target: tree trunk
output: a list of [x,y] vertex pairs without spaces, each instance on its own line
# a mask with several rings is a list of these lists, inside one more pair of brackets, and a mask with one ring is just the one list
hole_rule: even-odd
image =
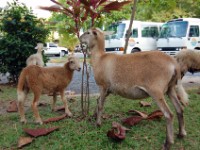
[[132,9],[132,14],[131,15],[129,27],[126,34],[126,39],[124,49],[124,54],[126,54],[128,45],[128,42],[131,35],[131,31],[133,23],[134,17],[135,19],[135,14],[136,10],[137,0],[134,0],[133,6]]

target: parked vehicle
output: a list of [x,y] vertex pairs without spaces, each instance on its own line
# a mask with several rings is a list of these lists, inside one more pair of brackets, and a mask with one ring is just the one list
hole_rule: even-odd
[[57,44],[53,43],[45,43],[44,48],[44,54],[49,55],[54,55],[62,57],[69,53],[68,49],[64,47],[59,47]]
[[[159,35],[159,33],[163,24],[164,23],[154,22],[147,22],[137,21],[133,21],[133,24],[131,36],[129,39],[127,50],[127,53],[131,53],[135,52],[142,51],[156,50],[156,41]],[[123,53],[125,44],[126,34],[129,27],[130,21],[128,20],[124,20],[126,21],[122,21],[114,23],[110,26],[108,28],[105,32],[106,33],[105,42],[105,47],[107,52]]]
[[200,36],[199,32],[200,24],[200,19],[196,18],[182,18],[178,19],[174,19],[167,22],[162,26],[162,29],[159,37],[157,43],[157,48],[162,51],[170,55],[176,55],[177,52],[183,49],[195,49],[200,50]]

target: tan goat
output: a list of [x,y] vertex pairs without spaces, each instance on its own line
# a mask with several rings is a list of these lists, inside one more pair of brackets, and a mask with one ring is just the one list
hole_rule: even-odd
[[[88,48],[91,53],[91,61],[93,66],[94,76],[95,80],[99,87],[100,91],[100,97],[97,101],[97,107],[96,111],[97,119],[97,125],[101,125],[101,118],[105,99],[110,93],[114,93],[130,99],[142,99],[151,96],[156,102],[158,106],[163,113],[166,119],[167,123],[167,129],[166,140],[163,149],[169,149],[171,144],[174,143],[173,124],[173,114],[166,102],[164,95],[166,92],[175,107],[177,113],[179,124],[179,133],[180,137],[186,136],[183,114],[183,108],[180,103],[179,99],[177,97],[177,93],[180,97],[181,101],[186,103],[188,99],[185,91],[183,87],[182,88],[180,69],[175,59],[161,52],[157,51],[142,52],[133,54],[120,55],[108,53],[105,53],[104,48],[105,50],[104,34],[100,29],[92,28],[86,32],[80,37],[80,41],[83,45],[86,44]],[[177,86],[177,89],[174,88]]]
[[180,66],[182,78],[184,76],[187,71],[192,72],[190,73],[200,72],[200,52],[197,50],[191,50],[185,49],[178,52],[178,53],[175,57]]
[[37,53],[35,54],[33,54],[28,57],[26,61],[27,66],[32,65],[37,65],[43,67],[44,65],[42,54],[43,48],[43,44],[41,43],[37,43],[37,46],[34,48],[37,49]]
[[72,116],[72,115],[68,108],[67,102],[65,98],[64,92],[67,86],[71,82],[73,75],[74,70],[80,71],[80,66],[79,61],[77,58],[73,57],[69,57],[67,63],[65,63],[63,67],[45,67],[45,68],[34,65],[29,66],[23,69],[21,73],[19,78],[17,90],[18,100],[18,104],[21,121],[21,122],[26,123],[26,121],[24,111],[24,102],[27,95],[30,89],[33,92],[34,96],[33,102],[32,103],[32,107],[36,122],[42,124],[42,120],[40,117],[37,107],[38,102],[41,94],[46,93],[53,93],[53,99],[52,110],[55,110],[56,94],[56,92],[60,92],[61,98],[64,104],[65,108],[65,112],[68,116]]

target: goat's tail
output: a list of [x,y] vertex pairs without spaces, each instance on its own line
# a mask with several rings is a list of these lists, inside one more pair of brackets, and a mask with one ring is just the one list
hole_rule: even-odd
[[25,70],[23,70],[20,75],[18,82],[17,90],[18,102],[23,102],[24,101],[27,94],[29,90],[27,86],[26,79],[26,73],[23,71]]
[[187,106],[189,101],[188,96],[188,95],[183,87],[182,82],[182,80],[180,79],[178,79],[177,86],[177,94],[178,98],[183,105],[186,106]]

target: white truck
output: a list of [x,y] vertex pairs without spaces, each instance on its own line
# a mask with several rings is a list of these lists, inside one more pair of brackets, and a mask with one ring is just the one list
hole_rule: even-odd
[[[149,22],[137,21],[133,21],[132,31],[131,36],[129,39],[127,50],[127,53],[130,53],[142,51],[156,50],[157,49],[156,45],[156,41],[159,35],[163,23],[155,22]],[[130,22],[129,20],[126,20],[122,21],[114,23],[108,27],[108,28],[105,32],[106,36],[105,37],[105,46],[106,52],[112,52],[122,54],[124,50],[126,35],[127,31],[129,27]]]
[[49,55],[53,55],[62,57],[69,53],[68,49],[64,47],[59,47],[57,44],[49,42],[50,43],[45,43],[44,48],[44,54]]
[[193,49],[200,50],[200,32],[199,34],[200,26],[200,19],[196,18],[180,18],[178,19],[174,19],[167,22],[162,26],[161,32],[159,37],[157,41],[157,48],[163,52],[170,55],[176,55],[177,52],[183,49]]

